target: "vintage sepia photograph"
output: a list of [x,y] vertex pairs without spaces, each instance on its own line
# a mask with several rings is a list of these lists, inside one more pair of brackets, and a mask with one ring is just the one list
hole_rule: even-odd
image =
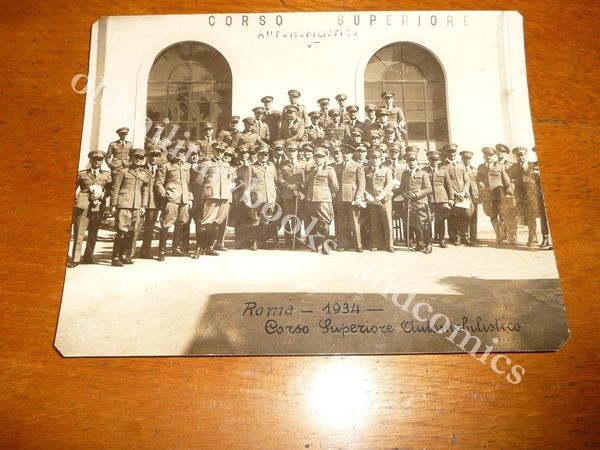
[[[273,355],[471,353],[485,363],[490,353],[557,350],[570,338],[541,181],[543,148],[536,148],[529,105],[522,15],[513,11],[354,12],[131,16],[102,17],[91,28],[89,72],[73,78],[72,89],[85,96],[84,123],[74,188],[72,231],[67,251],[65,283],[54,345],[63,356]],[[504,363],[508,381],[519,383],[520,367]]]

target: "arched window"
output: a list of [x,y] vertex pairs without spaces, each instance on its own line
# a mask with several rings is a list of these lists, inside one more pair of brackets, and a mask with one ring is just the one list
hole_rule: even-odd
[[438,148],[448,142],[448,133],[445,78],[441,66],[433,55],[423,47],[410,43],[395,43],[384,47],[375,53],[368,63],[365,73],[365,104],[371,103],[382,107],[385,103],[381,96],[382,91],[391,91],[395,93],[394,105],[402,108],[406,117],[408,143],[416,144],[428,150]]
[[154,122],[168,122],[164,137],[172,135],[172,140],[188,138],[192,140],[199,138],[200,122],[209,121],[219,124],[231,115],[231,93],[232,79],[231,70],[225,58],[216,49],[201,43],[188,41],[178,43],[169,47],[159,54],[153,63],[148,82],[147,117]]

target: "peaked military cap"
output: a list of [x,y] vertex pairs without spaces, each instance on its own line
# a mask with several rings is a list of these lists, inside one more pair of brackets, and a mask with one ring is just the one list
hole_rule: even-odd
[[497,152],[508,153],[506,154],[510,153],[510,150],[508,146],[504,144],[496,144],[495,148]]
[[338,96],[337,94],[335,98],[336,100],[337,101],[343,101],[347,99],[347,95],[345,94],[338,94]]
[[356,105],[350,105],[346,107],[346,111],[349,112],[357,112],[359,111],[359,107]]
[[127,133],[131,130],[127,127],[121,127],[116,130],[116,133],[119,134],[125,132],[123,133]]
[[101,150],[93,150],[88,153],[88,158],[90,158],[90,159],[95,156],[105,158],[106,154],[107,153]]
[[267,96],[265,96],[261,98],[261,101],[262,103],[271,102],[273,101],[273,97],[269,95]]
[[301,96],[301,94],[298,90],[294,89],[292,89],[288,91],[288,96],[292,96],[299,97]]
[[387,98],[391,97],[394,98],[395,96],[394,92],[390,91],[385,91],[381,94],[381,98]]

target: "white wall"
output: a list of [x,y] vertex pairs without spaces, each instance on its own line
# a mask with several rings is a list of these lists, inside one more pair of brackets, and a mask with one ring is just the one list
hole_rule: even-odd
[[[88,150],[95,148],[105,149],[116,138],[115,129],[129,125],[134,145],[140,147],[144,143],[147,78],[154,59],[165,48],[180,41],[193,40],[211,45],[223,54],[230,64],[233,76],[233,113],[243,116],[251,115],[251,108],[259,104],[263,94],[275,96],[274,106],[279,109],[287,103],[287,90],[294,87],[302,92],[301,103],[317,110],[316,100],[323,96],[333,97],[342,92],[348,95],[348,104],[364,105],[363,75],[367,62],[376,51],[391,43],[403,41],[417,43],[427,48],[437,57],[445,72],[450,140],[463,149],[474,150],[476,161],[481,160],[479,149],[502,142],[512,147],[517,145],[534,146],[526,81],[521,15],[515,12],[454,12],[373,12],[264,14],[265,26],[260,25],[261,15],[188,15],[109,17],[100,19],[93,26],[86,111],[82,141],[80,167],[86,167]],[[290,33],[322,32],[326,35],[289,38]],[[268,32],[280,32],[280,38],[266,37]],[[354,24],[355,16],[360,20],[359,26]],[[343,36],[326,36],[337,32]],[[339,26],[340,16],[345,23]],[[282,24],[275,23],[278,16]]]

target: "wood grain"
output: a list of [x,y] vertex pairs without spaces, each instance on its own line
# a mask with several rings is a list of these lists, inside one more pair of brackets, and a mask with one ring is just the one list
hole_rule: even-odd
[[[3,205],[0,270],[2,275],[0,393],[0,447],[5,448],[289,448],[372,447],[431,448],[600,447],[600,399],[597,387],[600,305],[599,280],[600,218],[598,144],[600,137],[598,118],[598,10],[596,1],[431,1],[379,2],[353,1],[299,2],[291,1],[184,3],[142,0],[126,3],[11,0],[3,3],[0,19],[0,89],[3,175],[0,196]],[[287,357],[62,359],[52,347],[63,282],[74,183],[82,124],[84,98],[71,90],[70,81],[75,74],[87,72],[90,25],[101,15],[319,10],[402,9],[517,9],[525,16],[526,47],[532,111],[550,219],[572,336],[572,340],[556,354],[510,354],[512,361],[527,368],[522,384],[514,386],[470,356]],[[336,397],[323,395],[329,373],[340,373],[345,384]]]

